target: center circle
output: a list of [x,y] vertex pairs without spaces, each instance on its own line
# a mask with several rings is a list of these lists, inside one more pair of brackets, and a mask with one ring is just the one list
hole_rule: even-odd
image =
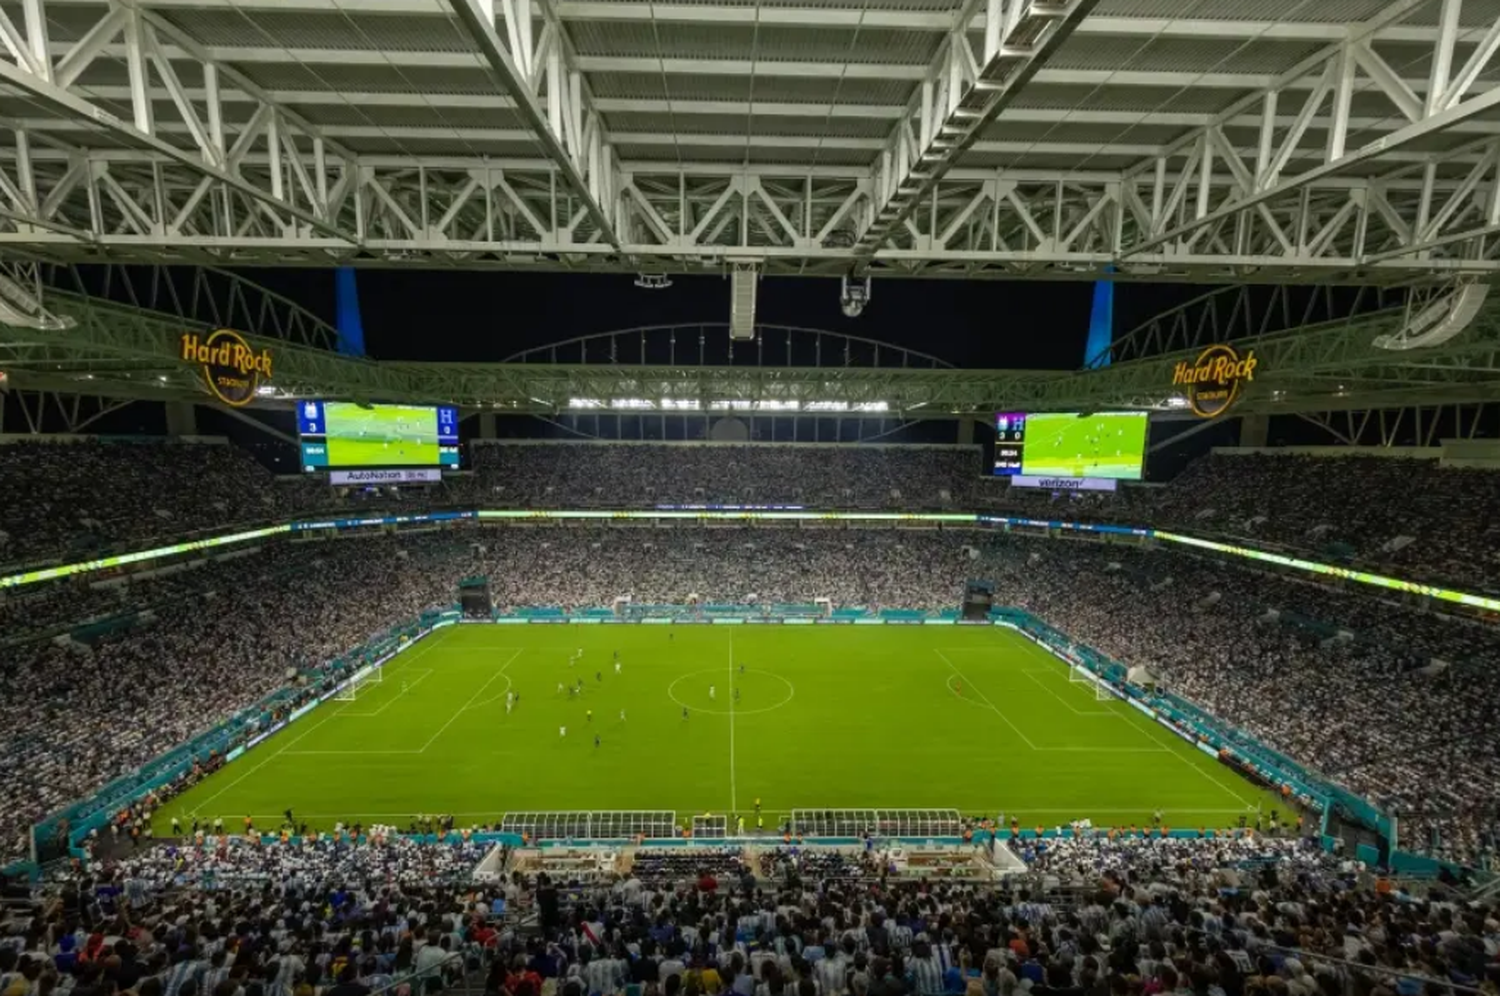
[[724,668],[708,668],[682,675],[668,685],[667,696],[676,704],[691,711],[713,715],[736,716],[747,716],[769,712],[783,707],[791,701],[795,693],[795,688],[789,680],[776,673],[759,669],[747,668],[743,673],[765,675],[783,683],[786,687],[786,697],[771,705],[753,709],[745,709],[733,708],[729,709],[707,708],[685,702],[677,696],[675,690],[679,684],[689,679],[705,675],[725,676],[726,672]]

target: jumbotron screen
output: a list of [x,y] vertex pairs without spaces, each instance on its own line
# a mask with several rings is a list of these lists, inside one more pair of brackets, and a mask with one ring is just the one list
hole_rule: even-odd
[[1148,416],[1143,412],[1100,412],[1090,414],[1068,413],[1028,413],[1025,418],[1025,430],[1021,458],[1022,475],[1046,478],[1108,478],[1124,480],[1141,480],[1147,439]]
[[298,404],[298,417],[303,469],[309,472],[326,468],[457,467],[459,463],[457,410],[450,406],[365,405],[343,402],[308,401]]

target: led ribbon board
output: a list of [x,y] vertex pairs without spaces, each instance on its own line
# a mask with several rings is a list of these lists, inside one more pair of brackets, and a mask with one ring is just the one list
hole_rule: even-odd
[[639,520],[644,519],[750,521],[857,521],[922,522],[1022,527],[1151,538],[1398,591],[1406,592],[1500,613],[1500,598],[1494,598],[1234,545],[1142,527],[1030,519],[969,513],[895,513],[705,510],[700,511],[482,510],[377,517],[298,521],[201,540],[0,577],[0,588],[17,587],[199,550],[221,547],[291,532],[425,523],[466,519],[511,520]]

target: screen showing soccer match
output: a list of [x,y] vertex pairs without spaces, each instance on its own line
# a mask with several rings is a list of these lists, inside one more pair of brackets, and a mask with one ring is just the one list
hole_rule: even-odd
[[310,401],[299,403],[298,416],[303,465],[306,472],[327,468],[457,467],[459,463],[457,410],[449,406],[365,405],[343,402]]
[[1090,414],[1066,413],[1029,413],[1025,416],[1021,474],[1043,478],[1101,478],[1140,480],[1142,476],[1149,418],[1145,412],[1098,412]]

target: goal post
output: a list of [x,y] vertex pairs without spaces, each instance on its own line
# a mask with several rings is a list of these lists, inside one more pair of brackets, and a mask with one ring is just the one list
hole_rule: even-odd
[[341,688],[337,691],[333,697],[335,701],[350,702],[355,701],[366,685],[383,683],[383,668],[376,667],[367,669],[362,673],[357,673]]
[[1094,688],[1096,701],[1114,701],[1116,697],[1115,693],[1102,681],[1096,682]]
[[1070,683],[1079,684],[1090,684],[1095,682],[1092,676],[1086,668],[1076,663],[1069,663],[1069,679]]

